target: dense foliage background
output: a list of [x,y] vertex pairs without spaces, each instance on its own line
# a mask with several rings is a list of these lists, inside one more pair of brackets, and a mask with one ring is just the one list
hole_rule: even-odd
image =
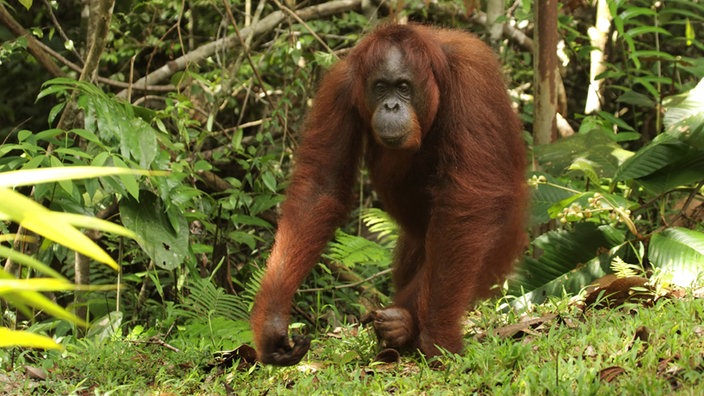
[[[71,338],[82,332],[61,319],[91,322],[92,336],[147,329],[153,334],[189,334],[224,350],[249,342],[247,316],[275,232],[277,215],[302,123],[321,74],[356,43],[359,37],[384,20],[416,21],[470,30],[488,40],[482,2],[420,1],[364,3],[360,1],[292,2],[125,0],[116,2],[94,70],[88,70],[91,48],[99,48],[99,1],[0,1],[0,186],[5,191],[0,198],[0,254],[7,259],[0,273],[4,328]],[[697,282],[704,264],[704,42],[694,33],[704,31],[704,3],[688,0],[657,2],[608,0],[611,19],[606,36],[599,109],[585,115],[593,45],[587,32],[595,26],[595,5],[580,1],[564,2],[558,12],[562,90],[558,108],[567,125],[563,137],[549,145],[534,146],[532,136],[533,106],[532,1],[512,2],[500,20],[507,34],[493,44],[504,65],[508,87],[526,127],[525,139],[531,153],[531,173],[526,177],[534,188],[531,215],[531,244],[515,277],[501,287],[499,309],[509,304],[522,309],[564,292],[575,294],[605,273],[646,278],[649,292],[663,293]],[[358,206],[296,298],[294,327],[301,331],[325,330],[356,319],[391,295],[388,273],[397,229],[380,208],[363,170],[358,189]],[[169,172],[147,176],[133,173],[50,176],[36,183],[15,171],[72,167],[105,166]],[[93,228],[84,234],[110,255],[103,260],[62,241],[62,230],[75,227]],[[125,226],[128,232],[51,216],[62,212],[92,216]],[[51,211],[42,212],[9,192],[12,188]],[[53,224],[64,227],[52,236],[43,233]],[[34,216],[46,222],[35,228],[26,221]],[[82,286],[76,292],[66,279],[80,279]],[[115,260],[120,270],[101,265]]]

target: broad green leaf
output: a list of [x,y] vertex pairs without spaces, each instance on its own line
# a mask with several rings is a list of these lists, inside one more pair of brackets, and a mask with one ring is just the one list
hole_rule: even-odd
[[62,102],[58,104],[57,104],[50,109],[48,116],[48,122],[53,125],[56,118],[62,112],[66,105],[66,102]]
[[[72,181],[67,179],[57,180],[58,185],[69,195],[72,195],[74,189],[74,185]],[[65,166],[63,164],[59,159],[53,155],[49,155],[50,169],[59,169]]]
[[241,244],[245,245],[251,249],[255,249],[257,241],[261,239],[249,232],[236,230],[231,232],[227,233],[227,238]]
[[545,176],[548,184],[539,184],[532,190],[531,201],[531,223],[536,225],[547,223],[551,218],[548,211],[555,204],[569,198],[577,193],[566,186],[562,186],[558,180],[547,174],[535,174]]
[[90,327],[85,337],[96,339],[98,341],[103,341],[113,336],[116,331],[121,331],[120,325],[121,326],[123,319],[123,313],[119,311],[114,311],[92,322]]
[[671,164],[649,175],[637,180],[638,183],[650,192],[654,194],[661,194],[679,187],[684,186],[693,185],[704,179],[704,152],[691,150],[693,151],[677,159]]
[[595,185],[599,185],[599,177],[595,169],[598,165],[591,161],[585,158],[577,157],[568,168],[568,170],[573,171],[578,171],[582,173],[589,181]]
[[50,129],[35,133],[32,133],[31,137],[33,142],[38,141],[57,142],[56,137],[62,135],[65,131],[58,129],[54,129]]
[[[700,21],[704,20],[704,5],[690,0],[673,0],[668,2],[671,5],[678,5],[674,7],[665,7],[659,11],[660,17],[672,20],[681,21],[688,18],[696,21]],[[695,35],[691,35],[693,40]],[[686,33],[684,37],[688,37]]]
[[647,146],[641,149],[634,155],[626,160],[619,168],[614,176],[614,180],[621,181],[635,179],[649,175],[673,163],[687,153],[690,148],[673,139],[671,141],[666,143],[661,143],[653,142]]
[[123,224],[141,237],[137,241],[158,267],[168,270],[174,269],[183,263],[189,252],[189,230],[186,221],[183,217],[178,217],[179,225],[177,232],[171,225],[169,219],[161,201],[153,193],[142,190],[139,194],[139,201],[126,197],[120,201],[120,213]]
[[158,150],[156,133],[150,125],[140,118],[131,118],[127,125],[122,129],[121,144],[127,145],[132,158],[137,161],[142,168],[149,168],[156,157]]
[[72,314],[40,293],[38,292],[27,291],[25,292],[17,292],[6,294],[4,295],[4,299],[10,302],[16,301],[28,306],[33,307],[57,318],[72,322],[83,327],[87,327],[88,325],[85,321]]
[[618,97],[617,101],[623,103],[631,104],[644,107],[651,108],[655,107],[656,103],[653,99],[646,95],[631,90],[625,92],[620,96]]
[[14,346],[61,350],[63,347],[54,341],[52,338],[36,334],[26,331],[18,331],[9,329],[4,327],[0,327],[0,347],[10,347]]
[[[137,198],[139,195],[139,184],[133,174],[120,174],[119,177],[121,182],[125,189],[132,197]],[[127,168],[127,166],[122,160],[119,156],[116,155],[111,157],[114,163],[120,167],[124,167]]]
[[595,258],[602,252],[607,252],[614,247],[623,243],[625,236],[623,232],[613,227],[588,223],[577,223],[572,230],[561,229],[548,232],[535,239],[532,243],[536,252],[542,252],[537,258],[527,257],[522,265],[517,269],[516,278],[510,282],[510,291],[515,294],[531,291],[565,275]]
[[234,213],[230,218],[233,224],[241,225],[254,226],[266,228],[272,228],[271,224],[265,220],[259,217],[242,214]]
[[92,156],[81,149],[69,148],[63,148],[59,147],[54,150],[54,153],[76,158],[79,159],[85,159],[90,160]]
[[262,174],[262,180],[265,186],[272,192],[276,193],[277,191],[276,189],[277,185],[275,176],[270,172],[266,171]]
[[599,111],[598,115],[608,121],[615,126],[616,126],[621,130],[634,131],[634,128],[629,125],[626,121],[621,118],[617,117],[610,113],[603,111]]
[[668,273],[672,274],[672,283],[682,286],[690,286],[704,271],[704,233],[688,229],[675,227],[676,228],[669,228],[652,236],[649,247],[649,259],[653,266],[664,270]]
[[683,141],[696,147],[701,150],[704,150],[704,79],[701,79],[695,88],[685,93],[668,97],[664,99],[663,103],[666,110],[664,118],[664,123],[667,129],[666,134],[674,136]]
[[615,141],[615,135],[602,129],[594,129],[588,132],[577,134],[549,145],[544,145],[533,148],[538,160],[547,173],[558,175],[571,166],[576,159],[580,158],[591,161],[595,171],[600,177],[611,176],[623,159],[622,149]]
[[232,138],[231,145],[232,149],[237,153],[241,153],[243,150],[242,142],[244,135],[244,131],[242,128],[238,128],[235,132]]
[[660,60],[664,60],[672,62],[676,61],[678,59],[674,56],[666,52],[654,50],[639,50],[632,52],[631,56],[642,58],[643,57],[652,58]]
[[[70,130],[70,133],[73,133],[88,141],[97,145],[107,151],[109,150],[92,131],[89,131],[85,129],[77,129],[79,128]],[[108,153],[103,153],[106,154]]]
[[514,309],[521,310],[529,308],[531,304],[541,304],[546,301],[548,296],[554,296],[561,297],[565,294],[572,295],[576,294],[585,287],[591,284],[597,279],[607,274],[609,260],[605,257],[595,257],[584,264],[571,268],[558,277],[548,281],[544,284],[535,288],[519,297],[511,303]]

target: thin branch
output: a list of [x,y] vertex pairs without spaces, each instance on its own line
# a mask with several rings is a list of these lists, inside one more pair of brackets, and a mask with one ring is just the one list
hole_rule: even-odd
[[266,98],[267,103],[271,106],[274,104],[270,97],[267,90],[263,80],[259,71],[252,59],[250,53],[249,48],[244,40],[241,35],[235,19],[229,4],[228,0],[223,0],[223,4],[225,7],[226,13],[235,31],[234,36],[239,40],[240,46],[244,48],[244,55],[252,70],[260,88]]
[[332,55],[336,56],[333,50],[329,47],[325,41],[321,39],[309,25],[297,15],[294,11],[280,3],[279,1],[273,0],[277,7],[285,12],[299,23],[304,26],[305,29],[308,30],[311,35]]
[[[134,89],[142,91],[161,92],[168,92],[175,91],[178,87],[170,84],[166,85],[152,85],[140,88],[132,86],[132,85],[126,82],[114,80],[104,77],[98,76],[97,81],[104,84],[123,89],[127,89],[131,87]],[[76,72],[80,73],[83,68],[67,59],[47,45],[40,41],[36,41],[37,46],[43,51],[70,69]]]
[[17,22],[7,10],[4,5],[0,1],[0,22],[4,25],[17,37],[24,37],[27,41],[28,51],[52,76],[59,77],[64,75],[63,71],[40,49],[39,41],[21,25]]
[[[54,13],[51,5],[48,0],[44,0],[44,3],[49,13],[50,18],[61,38],[66,42],[74,42],[66,34],[63,29],[56,17]],[[76,49],[72,46],[71,51],[79,60],[81,64],[85,63],[81,56]]]
[[[258,36],[270,31],[285,19],[284,11],[274,11],[255,24],[241,29],[239,37],[234,34],[203,45],[184,55],[171,61],[135,82],[135,87],[143,87],[150,83],[156,83],[167,79],[176,72],[184,69],[188,64],[200,62],[213,54],[220,49],[231,49],[240,46],[240,38],[246,40],[251,36]],[[362,0],[336,0],[304,8],[295,13],[303,20],[331,15],[338,13],[360,8]],[[123,90],[116,96],[126,98],[127,91]]]
[[[534,49],[533,44],[533,40],[524,33],[524,32],[508,23],[505,22],[501,24],[502,26],[502,31],[504,36],[510,39],[518,44],[529,52],[532,53]],[[489,22],[486,13],[478,11],[469,18],[475,23],[485,26],[489,26]]]
[[[87,36],[88,49],[84,65],[78,80],[92,82],[96,80],[101,56],[107,43],[107,38],[110,22],[112,18],[115,0],[99,0],[90,3],[89,12],[90,12],[89,21],[88,38]],[[75,91],[64,109],[57,124],[56,128],[67,130],[78,126],[80,114],[75,101],[76,97]],[[47,148],[47,155],[51,153],[52,147]]]
[[392,272],[392,268],[388,268],[361,280],[355,282],[329,287],[320,288],[302,289],[298,291],[300,293],[317,292],[329,290],[335,290],[347,288],[352,288],[368,282],[378,277],[386,275]]

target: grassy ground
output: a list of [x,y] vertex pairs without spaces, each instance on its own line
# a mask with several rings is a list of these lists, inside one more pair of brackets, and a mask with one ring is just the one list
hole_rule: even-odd
[[402,356],[400,363],[374,363],[376,351],[374,336],[369,329],[348,326],[314,338],[312,349],[300,365],[286,368],[243,365],[208,369],[208,364],[213,362],[213,348],[209,341],[182,338],[176,333],[164,343],[144,336],[142,340],[116,339],[99,343],[85,340],[71,342],[64,353],[32,353],[4,350],[0,356],[3,370],[15,363],[12,371],[0,371],[0,393],[13,395],[36,394],[234,394],[239,395],[308,394],[359,395],[392,394],[468,394],[509,395],[558,394],[591,395],[627,394],[650,395],[681,394],[704,395],[704,299],[683,298],[658,301],[654,306],[627,305],[613,309],[589,310],[584,313],[562,301],[539,307],[530,318],[497,314],[489,302],[469,314],[466,354],[462,356],[444,356],[441,365],[429,364],[419,356]]

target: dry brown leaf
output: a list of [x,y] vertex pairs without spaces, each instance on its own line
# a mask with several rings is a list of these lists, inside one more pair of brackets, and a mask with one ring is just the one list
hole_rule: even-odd
[[390,363],[398,363],[400,360],[400,353],[396,350],[392,348],[386,348],[377,354],[374,360],[375,362]]
[[24,366],[25,371],[28,376],[33,379],[46,380],[47,376],[47,374],[45,370],[41,368],[29,366]]
[[550,314],[537,318],[528,318],[518,323],[504,326],[494,330],[494,334],[503,338],[520,338],[527,334],[538,334],[533,330],[547,322],[551,321],[558,316],[555,314]]
[[212,361],[206,365],[209,370],[216,367],[220,369],[225,369],[231,367],[236,362],[238,362],[237,370],[240,371],[247,369],[257,362],[257,354],[255,349],[248,345],[244,344],[234,350],[214,352]]
[[623,374],[626,370],[621,367],[617,366],[612,366],[601,370],[599,373],[600,380],[609,383],[615,380],[619,375]]
[[637,302],[652,303],[655,296],[650,286],[647,284],[648,280],[643,277],[635,276],[631,277],[619,278],[612,274],[610,274],[598,279],[595,283],[595,288],[588,289],[588,293],[585,299],[585,308],[590,307],[599,308],[619,306],[626,302]]

